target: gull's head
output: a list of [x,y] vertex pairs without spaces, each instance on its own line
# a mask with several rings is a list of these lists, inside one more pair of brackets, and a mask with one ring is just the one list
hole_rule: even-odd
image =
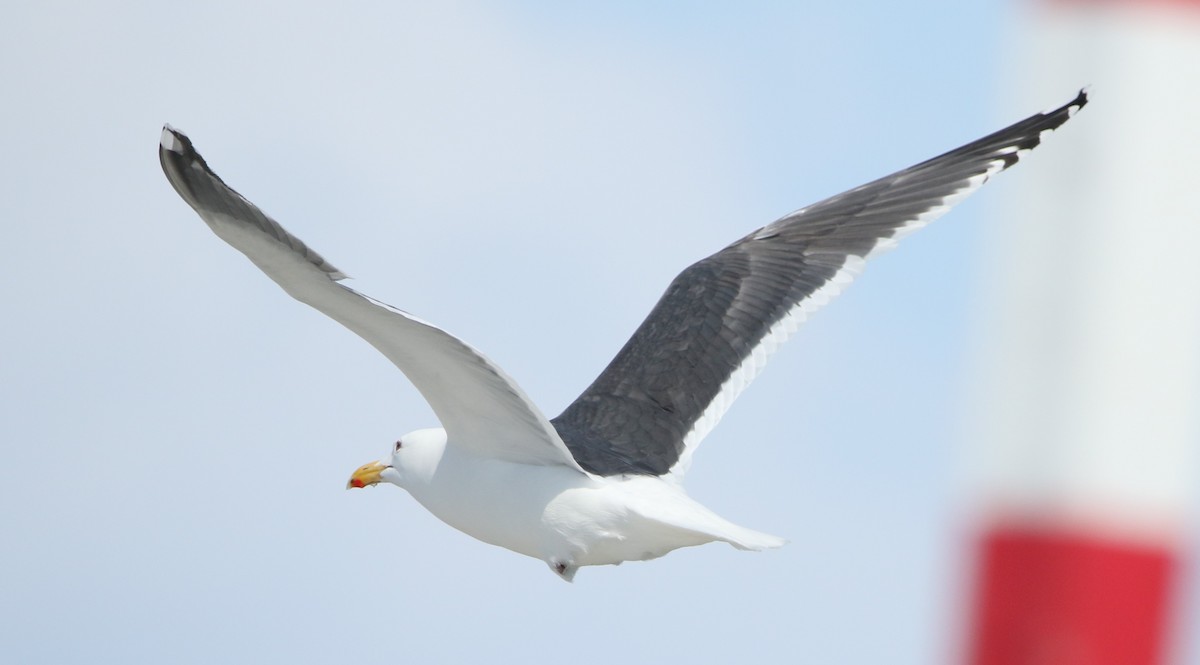
[[355,470],[347,484],[347,489],[369,487],[384,481],[403,487],[415,481],[426,480],[432,476],[445,448],[446,432],[440,428],[413,431],[403,436],[392,444],[390,454],[384,459],[367,463]]

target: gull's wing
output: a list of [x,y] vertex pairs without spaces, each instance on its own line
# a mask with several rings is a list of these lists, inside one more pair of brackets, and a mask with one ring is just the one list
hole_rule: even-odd
[[991,176],[1013,165],[1024,152],[1038,145],[1044,132],[1057,128],[1088,101],[1083,90],[1073,101],[1055,110],[1036,115],[945,154],[796,211],[687,268],[672,283],[647,318],[600,376],[553,423],[578,462],[588,471],[605,476],[621,474],[680,475],[686,468],[694,449],[763,367],[767,358],[813,312],[834,298],[860,271],[865,259],[894,245],[899,238],[929,223],[982,185]]
[[552,426],[512,379],[491,361],[464,342],[434,326],[337,283],[346,276],[226,184],[207,165],[186,136],[168,126],[163,129],[159,152],[161,165],[172,186],[217,235],[241,252],[293,297],[328,315],[367,341],[394,363],[421,392],[447,431],[450,443],[470,449],[480,455],[528,464],[560,464],[581,470]]

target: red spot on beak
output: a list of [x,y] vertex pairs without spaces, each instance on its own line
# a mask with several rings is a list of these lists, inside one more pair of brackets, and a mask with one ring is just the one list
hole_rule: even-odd
[[364,484],[361,479],[355,478],[350,481],[350,485],[355,488],[363,488]]

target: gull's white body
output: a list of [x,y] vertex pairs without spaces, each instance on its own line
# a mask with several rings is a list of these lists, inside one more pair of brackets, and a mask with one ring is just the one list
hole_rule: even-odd
[[401,447],[392,454],[380,478],[407,490],[419,503],[444,522],[476,539],[545,561],[556,572],[570,581],[578,567],[654,559],[678,548],[721,540],[741,549],[755,550],[781,546],[784,540],[734,525],[695,502],[677,484],[652,476],[603,478],[591,476],[562,465],[537,466],[478,456],[467,446],[447,445],[447,435],[443,429],[427,429],[404,435]]

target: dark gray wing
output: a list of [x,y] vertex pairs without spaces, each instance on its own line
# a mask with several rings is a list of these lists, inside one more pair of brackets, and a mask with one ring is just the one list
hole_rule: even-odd
[[1057,128],[1088,102],[1084,90],[1074,100],[1058,109],[1036,115],[942,155],[796,211],[692,265],[676,277],[649,315],[601,375],[552,423],[582,468],[599,475],[683,473],[695,448],[764,365],[767,355],[786,339],[807,316],[835,296],[858,273],[868,256],[893,246],[899,238],[927,224],[1040,143],[1043,133]]

